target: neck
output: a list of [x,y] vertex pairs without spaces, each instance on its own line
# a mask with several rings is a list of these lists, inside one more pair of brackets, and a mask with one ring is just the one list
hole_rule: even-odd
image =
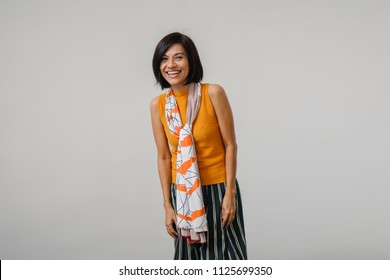
[[187,90],[189,85],[188,84],[186,85],[179,85],[171,86],[171,89],[175,92],[182,92],[186,90]]

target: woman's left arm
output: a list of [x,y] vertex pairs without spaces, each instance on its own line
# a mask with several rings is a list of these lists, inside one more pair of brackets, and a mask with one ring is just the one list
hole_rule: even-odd
[[236,179],[237,157],[237,147],[234,126],[233,114],[226,94],[223,88],[216,84],[210,84],[208,92],[214,108],[225,148],[226,185],[226,190],[222,205],[222,223],[223,227],[230,225],[234,219],[236,210],[236,184],[235,186]]

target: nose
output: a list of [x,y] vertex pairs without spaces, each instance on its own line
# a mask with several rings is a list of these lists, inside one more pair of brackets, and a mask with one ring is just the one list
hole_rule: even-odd
[[175,66],[175,62],[173,58],[172,59],[168,59],[168,62],[167,67],[170,68],[174,67]]

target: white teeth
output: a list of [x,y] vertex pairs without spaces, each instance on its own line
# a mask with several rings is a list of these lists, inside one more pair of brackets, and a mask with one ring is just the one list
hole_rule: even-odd
[[178,74],[181,72],[179,71],[168,71],[167,74],[170,75]]

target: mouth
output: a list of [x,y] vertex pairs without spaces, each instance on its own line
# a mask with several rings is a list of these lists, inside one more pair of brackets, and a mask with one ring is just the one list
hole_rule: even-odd
[[178,71],[166,71],[166,73],[169,77],[173,78],[178,76],[181,72],[181,70],[176,70]]

